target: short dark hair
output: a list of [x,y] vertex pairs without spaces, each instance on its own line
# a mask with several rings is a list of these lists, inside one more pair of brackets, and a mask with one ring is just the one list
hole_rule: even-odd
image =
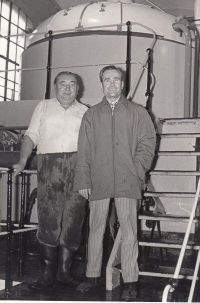
[[56,84],[59,77],[63,75],[71,75],[75,77],[77,83],[78,83],[77,76],[77,75],[71,72],[67,71],[61,71],[63,72],[58,73],[54,80],[54,84]]
[[123,76],[121,70],[115,66],[113,65],[109,65],[107,66],[106,66],[101,70],[99,74],[100,80],[102,83],[103,79],[103,75],[106,70],[117,70],[121,75],[122,80],[123,80]]

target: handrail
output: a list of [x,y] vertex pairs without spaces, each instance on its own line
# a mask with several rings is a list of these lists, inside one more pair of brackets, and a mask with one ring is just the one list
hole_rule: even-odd
[[[144,59],[140,69],[133,85],[127,96],[127,99],[132,99],[135,93],[141,77],[146,66],[148,61],[149,55],[149,53],[147,53]],[[153,36],[153,40],[151,44],[151,45],[147,48],[152,50],[156,42],[156,34],[153,30],[148,27],[145,26],[140,23],[135,22],[131,22],[131,25],[138,25],[147,29],[151,32]]]
[[[37,174],[37,170],[24,170],[20,173],[31,174]],[[1,167],[0,168],[0,173],[5,173],[9,172],[10,169],[9,168]]]
[[[177,280],[179,275],[180,270],[185,252],[187,243],[188,241],[191,228],[195,214],[196,209],[200,192],[200,177],[199,179],[197,189],[194,202],[191,213],[187,228],[182,246],[177,264],[174,275],[173,276],[173,280]],[[165,288],[163,293],[162,302],[167,302],[168,293],[171,292],[173,292],[175,289],[172,285],[168,284]],[[199,262],[200,258],[199,253],[197,262]],[[193,295],[193,293],[190,294],[190,300]],[[195,278],[195,281],[192,283],[195,284],[196,280]],[[194,284],[193,286],[193,292],[194,290]],[[187,302],[192,302],[190,301],[189,301]],[[197,266],[197,263],[196,264]]]

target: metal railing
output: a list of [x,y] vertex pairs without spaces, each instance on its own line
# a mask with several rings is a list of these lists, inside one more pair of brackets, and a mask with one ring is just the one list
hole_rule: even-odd
[[12,284],[11,275],[11,253],[12,249],[11,238],[14,234],[20,233],[19,244],[19,253],[20,253],[18,274],[21,278],[22,273],[23,259],[22,261],[24,247],[23,246],[23,233],[39,229],[37,224],[25,224],[24,220],[25,216],[25,203],[26,205],[25,196],[26,187],[25,176],[28,175],[37,174],[37,170],[25,170],[19,175],[22,177],[21,188],[21,210],[19,224],[12,224],[12,187],[13,183],[12,178],[13,174],[13,170],[11,167],[9,168],[0,167],[0,174],[7,174],[8,179],[7,180],[7,218],[6,223],[0,222],[0,226],[6,226],[6,231],[0,232],[0,236],[6,236],[6,261],[5,284],[5,291],[8,295],[11,291]]
[[[199,179],[196,194],[190,217],[186,231],[183,242],[182,246],[178,260],[174,274],[170,284],[167,285],[164,290],[162,298],[162,302],[168,302],[167,299],[170,291],[170,293],[171,293],[175,292],[178,285],[178,280],[179,274],[184,256],[190,233],[191,228],[195,214],[199,197],[200,191],[200,177]],[[198,271],[200,262],[200,247],[199,245],[199,249],[195,267],[192,282],[190,291],[188,299],[188,302],[192,302],[193,294],[194,294],[194,290],[197,278]]]

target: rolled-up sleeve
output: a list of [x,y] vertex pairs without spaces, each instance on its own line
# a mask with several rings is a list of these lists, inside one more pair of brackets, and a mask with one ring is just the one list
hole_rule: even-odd
[[29,136],[31,140],[32,140],[34,144],[34,149],[37,145],[39,140],[40,130],[40,125],[41,115],[43,111],[44,103],[42,100],[36,107],[31,118],[29,126],[26,132],[25,131],[25,135]]

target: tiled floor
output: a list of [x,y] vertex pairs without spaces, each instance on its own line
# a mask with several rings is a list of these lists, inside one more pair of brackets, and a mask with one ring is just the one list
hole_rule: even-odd
[[[12,245],[13,249],[12,254],[12,264],[11,268],[12,276],[12,280],[21,283],[12,287],[10,294],[6,294],[4,289],[0,291],[0,300],[32,300],[40,301],[42,300],[55,301],[120,301],[121,286],[117,287],[114,291],[106,291],[105,278],[105,273],[106,263],[108,259],[109,251],[109,241],[105,242],[105,250],[104,252],[102,276],[99,285],[89,292],[85,294],[82,294],[73,289],[66,287],[68,286],[55,281],[53,288],[46,291],[40,292],[32,291],[27,288],[27,284],[37,278],[40,272],[39,261],[39,246],[33,232],[31,237],[28,237],[28,241],[23,243],[27,248],[27,253],[24,259],[24,266],[20,269],[23,269],[23,277],[20,278],[18,274],[19,270],[19,257],[18,246],[19,236],[15,236],[12,240]],[[136,300],[138,302],[161,302],[164,288],[169,280],[165,278],[153,277],[148,277],[140,276],[138,284],[138,296]],[[86,262],[84,258],[83,247],[81,249],[74,260],[71,271],[80,281],[84,278],[86,267]],[[6,243],[6,237],[0,237],[0,279],[5,279],[6,259],[5,249]],[[187,302],[191,281],[180,281],[179,290],[179,302]],[[196,288],[193,300],[193,302],[200,302],[199,282],[197,282]],[[154,257],[155,258],[149,259],[149,263],[159,263],[159,259]],[[171,255],[171,260],[168,259],[167,262],[174,262],[174,256]]]

